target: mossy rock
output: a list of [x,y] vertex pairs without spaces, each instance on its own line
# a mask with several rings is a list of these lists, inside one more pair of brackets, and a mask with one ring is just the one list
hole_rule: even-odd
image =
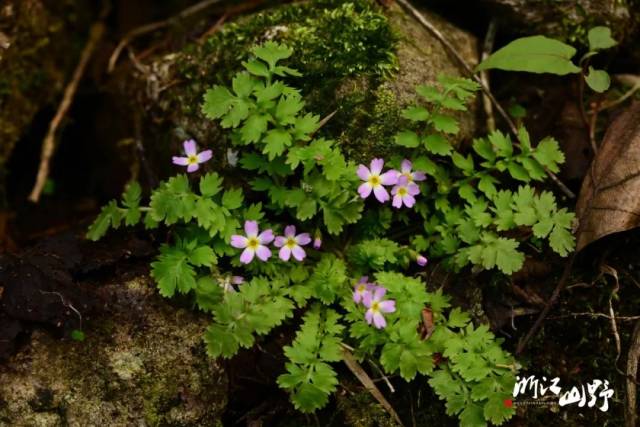
[[86,339],[82,341],[60,340],[43,331],[35,331],[29,344],[0,368],[0,426],[24,427],[93,426],[135,425],[140,426],[220,426],[222,413],[227,402],[227,378],[219,364],[206,355],[202,335],[209,321],[208,317],[173,307],[160,297],[150,279],[144,277],[123,283],[117,282],[100,288],[109,310],[84,323]]
[[[158,56],[148,68],[148,72],[126,86],[128,94],[137,85],[147,116],[147,140],[153,140],[154,151],[159,146],[166,150],[159,159],[170,170],[169,156],[180,149],[180,141],[185,138],[193,138],[214,151],[214,169],[224,168],[228,144],[226,135],[214,122],[205,118],[200,110],[203,94],[213,84],[229,85],[233,75],[242,69],[241,63],[248,58],[252,47],[267,40],[274,40],[289,45],[295,52],[286,65],[297,69],[303,74],[303,78],[289,78],[287,83],[302,90],[308,111],[324,117],[335,111],[336,115],[319,131],[323,136],[338,140],[349,158],[359,161],[399,152],[392,139],[402,125],[401,110],[415,100],[416,85],[435,83],[438,75],[462,76],[460,68],[441,43],[415,20],[396,5],[385,8],[370,0],[339,1],[335,0],[318,0],[273,8],[225,24],[219,32],[199,44],[190,44],[178,51]],[[423,13],[447,36],[461,56],[472,66],[477,63],[477,39],[427,11]],[[475,114],[461,114],[461,131],[454,143],[471,136],[475,127]],[[204,28],[213,24],[199,24]]]

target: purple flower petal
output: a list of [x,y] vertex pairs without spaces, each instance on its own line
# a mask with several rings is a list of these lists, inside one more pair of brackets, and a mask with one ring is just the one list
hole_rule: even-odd
[[418,185],[414,183],[409,183],[407,187],[408,194],[414,196],[420,193],[420,189]]
[[397,183],[399,179],[399,174],[397,171],[393,170],[389,170],[380,176],[381,182],[384,185],[393,185]]
[[377,301],[381,301],[385,294],[386,294],[386,289],[383,287],[379,286],[374,290],[373,295],[373,300]]
[[302,233],[297,236],[296,237],[296,241],[299,245],[303,246],[308,244],[311,242],[311,238],[309,234],[310,233]]
[[322,243],[322,242],[321,238],[317,237],[314,240],[313,244],[313,248],[315,249],[319,249],[321,247]]
[[258,225],[256,221],[245,221],[244,228],[247,237],[256,237],[258,233]]
[[291,254],[291,250],[288,246],[284,246],[280,249],[279,253],[279,257],[284,261],[288,261],[290,258]]
[[232,276],[231,281],[232,284],[239,285],[243,283],[244,283],[244,278],[241,276]]
[[386,325],[386,321],[383,315],[379,312],[375,312],[373,315],[373,322],[375,327],[379,329],[383,329]]
[[197,171],[199,169],[199,165],[196,163],[192,164],[189,164],[187,168],[187,172],[191,173]]
[[395,195],[393,198],[392,202],[392,206],[395,208],[399,208],[398,209],[402,207],[402,197],[399,195]]
[[413,175],[413,180],[416,181],[424,181],[426,178],[426,174],[423,172],[414,172]]
[[372,160],[370,166],[370,170],[371,174],[375,175],[379,175],[381,172],[384,165],[384,160],[382,159],[377,159],[377,158]]
[[272,229],[268,229],[264,231],[258,236],[258,238],[262,244],[266,245],[271,243],[274,239],[274,235]]
[[384,187],[380,186],[378,186],[373,190],[376,198],[379,202],[384,203],[389,200],[390,197],[387,191]]
[[240,262],[246,264],[250,263],[253,259],[255,254],[254,250],[250,248],[246,248],[242,253],[240,257]]
[[367,283],[368,281],[368,276],[362,276],[359,280],[358,282],[359,284],[362,283]]
[[293,237],[295,236],[296,228],[294,225],[290,225],[285,227],[284,234],[285,237]]
[[427,264],[428,260],[427,258],[422,255],[418,255],[416,259],[417,264],[421,266],[425,266]]
[[379,303],[379,307],[380,311],[384,313],[388,313],[395,312],[396,310],[395,301],[393,300],[387,300]]
[[286,242],[286,238],[282,236],[277,236],[275,239],[275,246],[279,248],[284,246]]
[[358,187],[358,192],[361,197],[361,198],[365,199],[366,198],[370,195],[372,190],[372,186],[367,182],[365,182]]
[[356,291],[353,292],[353,299],[356,304],[360,303],[363,297],[363,293],[356,290]]
[[265,261],[269,258],[271,257],[271,253],[270,249],[266,246],[262,245],[259,245],[256,251],[256,254],[260,260]]
[[292,252],[293,255],[296,260],[301,261],[305,259],[306,254],[303,248],[297,245],[293,247]]
[[406,159],[401,162],[401,172],[404,173],[410,173],[412,168],[412,163],[410,160]]
[[363,296],[362,302],[365,307],[370,308],[372,303],[372,297],[373,297],[371,292],[365,292]]
[[374,314],[372,310],[367,310],[365,314],[365,318],[367,322],[370,325],[372,323]]
[[246,248],[248,244],[248,240],[245,236],[237,235],[232,235],[231,238],[231,246],[235,247],[236,248]]
[[189,140],[184,141],[183,146],[185,154],[188,156],[196,155],[197,153],[197,148],[195,140],[191,139]]
[[364,181],[368,180],[370,173],[369,169],[364,165],[360,164],[358,167],[357,171],[357,175],[360,179]]
[[173,164],[183,166],[187,166],[188,164],[189,159],[187,157],[183,157],[173,156],[172,159]]
[[407,186],[409,183],[409,178],[405,175],[399,175],[397,181],[397,185],[400,186]]
[[415,199],[412,195],[408,194],[406,194],[406,195],[402,197],[402,201],[403,201],[406,207],[410,208],[414,206],[415,204]]
[[211,159],[212,157],[212,150],[205,150],[197,155],[197,159],[199,163],[203,163]]

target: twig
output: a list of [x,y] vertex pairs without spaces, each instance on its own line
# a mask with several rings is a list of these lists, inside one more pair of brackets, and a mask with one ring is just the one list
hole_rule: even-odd
[[[99,21],[93,24],[90,30],[89,38],[83,50],[79,61],[74,72],[70,83],[66,86],[62,101],[59,106],[57,111],[49,126],[48,131],[43,141],[40,163],[39,168],[34,186],[28,198],[34,203],[38,202],[46,182],[49,175],[51,156],[52,158],[55,148],[55,138],[56,132],[70,107],[81,79],[84,74],[87,65],[99,41],[102,37],[105,30],[105,26],[103,20],[107,13],[103,10],[102,16]],[[104,6],[107,11],[109,6]]]
[[116,63],[122,51],[134,38],[157,30],[166,27],[179,20],[183,19],[200,12],[222,1],[223,0],[204,0],[184,9],[176,15],[168,19],[160,21],[153,22],[134,29],[128,32],[121,40],[113,52],[109,59],[107,71],[110,73],[114,70]]
[[395,389],[391,383],[388,378],[379,366],[371,360],[369,359],[368,361],[378,372],[385,383],[389,389],[390,393],[395,393]]
[[623,102],[630,97],[637,91],[640,90],[640,76],[630,75],[619,75],[617,79],[623,83],[628,82],[633,82],[630,89],[617,99],[608,103],[605,103],[600,107],[600,111],[611,108]]
[[80,311],[76,309],[73,305],[64,298],[63,295],[58,292],[44,291],[40,290],[40,293],[44,294],[48,294],[55,295],[59,297],[63,305],[64,306],[74,311],[79,318],[79,328],[81,331],[82,327],[82,324],[83,320]]
[[[581,317],[604,318],[610,320],[613,318],[611,316],[604,313],[580,312],[575,313],[570,313],[565,315],[551,316],[547,318],[550,320],[555,320],[564,319],[572,317]],[[618,321],[633,321],[640,320],[640,316],[617,316],[614,318]]]
[[[481,56],[481,62],[489,56],[493,50],[495,38],[497,30],[497,21],[493,18],[489,24],[483,45]],[[496,127],[495,122],[495,118],[493,112],[493,106],[489,97],[483,92],[483,105],[485,112],[487,124],[487,128],[490,132],[495,131]],[[489,74],[487,69],[480,72],[480,78],[487,88],[490,89]]]
[[226,12],[214,23],[215,24],[199,37],[198,42],[200,44],[201,44],[207,40],[208,38],[219,30],[227,19],[229,18],[230,14],[229,12]]
[[343,360],[347,366],[360,382],[369,392],[384,408],[399,425],[403,427],[403,424],[397,413],[377,387],[366,372],[353,356],[348,346],[342,345],[343,355]]
[[573,252],[565,266],[563,273],[551,296],[542,310],[531,328],[524,337],[519,342],[516,349],[516,355],[519,355],[524,349],[532,337],[536,334],[550,310],[552,306],[556,303],[560,294],[566,285],[576,256],[576,252]]
[[[493,104],[498,112],[506,122],[513,135],[518,138],[518,130],[515,124],[503,108],[498,102],[490,90],[478,76],[474,72],[454,47],[433,24],[428,21],[425,17],[406,0],[395,0],[402,6],[410,12],[418,21],[422,25],[436,37],[445,47],[472,79],[478,83],[485,94]],[[576,196],[553,172],[545,168],[545,172],[567,197],[574,199]]]
[[627,362],[627,369],[626,373],[627,377],[626,387],[627,389],[625,411],[625,427],[636,427],[638,415],[637,410],[637,394],[636,381],[638,370],[638,364],[640,357],[640,321],[638,321],[635,326],[632,336],[628,353]]

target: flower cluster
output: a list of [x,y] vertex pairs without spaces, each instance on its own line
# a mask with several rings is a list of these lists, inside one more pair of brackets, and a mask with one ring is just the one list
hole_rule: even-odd
[[368,283],[368,276],[363,276],[354,287],[353,299],[357,304],[362,303],[367,309],[364,317],[369,325],[373,324],[376,328],[381,329],[386,326],[386,321],[382,313],[391,313],[396,311],[395,300],[383,300],[386,293],[386,289],[374,283]]
[[384,159],[373,159],[370,164],[369,168],[362,164],[358,166],[357,173],[358,177],[365,182],[358,187],[358,194],[364,199],[370,196],[372,192],[377,200],[382,203],[386,202],[391,198],[385,186],[393,186],[390,193],[393,197],[392,206],[396,208],[400,208],[404,205],[410,208],[414,206],[415,202],[415,196],[419,194],[420,190],[416,182],[426,180],[424,172],[412,171],[412,162],[406,159],[402,161],[400,171],[392,169],[383,173]]
[[301,247],[311,243],[311,236],[307,233],[301,233],[296,235],[296,228],[293,224],[285,227],[284,235],[275,237],[271,229],[266,230],[260,233],[258,225],[256,221],[245,221],[244,229],[246,236],[238,235],[231,236],[231,245],[236,248],[244,249],[240,257],[241,263],[247,264],[251,262],[255,256],[262,261],[265,261],[271,257],[272,253],[268,246],[273,240],[276,247],[280,248],[279,256],[283,261],[287,261],[293,256],[298,261],[302,261],[306,256],[306,251]]

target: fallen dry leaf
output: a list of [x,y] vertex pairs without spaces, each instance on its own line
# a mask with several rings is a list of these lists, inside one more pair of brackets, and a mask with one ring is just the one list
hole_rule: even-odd
[[576,214],[580,221],[577,242],[578,251],[590,243],[606,235],[631,229],[640,226],[640,103],[636,102],[626,111],[614,120],[607,130],[602,143],[584,179],[576,209]]

